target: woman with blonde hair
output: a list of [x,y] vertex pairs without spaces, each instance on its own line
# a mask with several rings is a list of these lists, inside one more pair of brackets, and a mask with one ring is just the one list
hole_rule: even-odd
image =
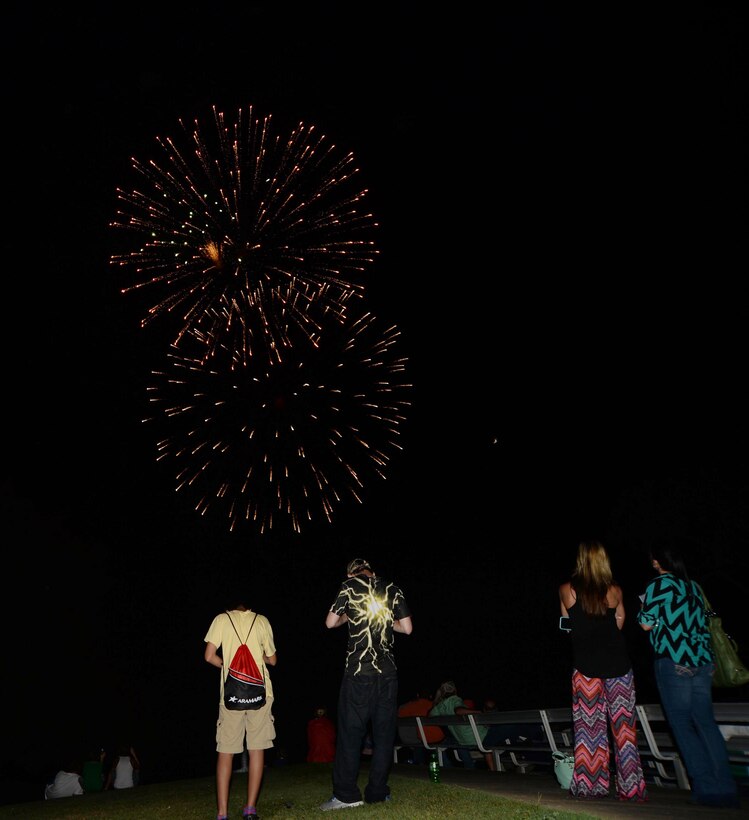
[[635,694],[632,667],[622,631],[625,619],[622,589],[614,580],[607,551],[599,541],[586,541],[579,544],[575,570],[570,580],[559,587],[561,612],[571,636],[573,657],[572,688],[572,707],[574,730],[574,772],[569,792],[575,797],[606,797],[610,786],[608,728],[610,724],[615,745],[616,789],[619,800],[643,801],[648,799],[636,738]]

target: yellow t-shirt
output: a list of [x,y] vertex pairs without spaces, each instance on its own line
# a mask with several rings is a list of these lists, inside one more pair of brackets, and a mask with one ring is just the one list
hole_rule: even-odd
[[[262,655],[270,656],[276,653],[271,625],[267,618],[250,610],[243,611],[230,610],[231,622],[226,612],[221,613],[215,617],[204,639],[219,648],[224,662],[224,667],[221,671],[221,680],[219,702],[223,703],[224,678],[228,671],[228,666],[238,648],[245,639],[259,669],[265,680],[266,697],[273,697],[272,681]],[[238,632],[242,639],[237,636]],[[232,626],[232,621],[236,630]]]

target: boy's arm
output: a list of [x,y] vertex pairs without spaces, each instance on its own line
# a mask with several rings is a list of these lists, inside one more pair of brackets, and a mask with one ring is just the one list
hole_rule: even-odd
[[204,655],[204,659],[213,666],[219,668],[223,668],[223,659],[218,653],[218,648],[214,644],[207,640]]

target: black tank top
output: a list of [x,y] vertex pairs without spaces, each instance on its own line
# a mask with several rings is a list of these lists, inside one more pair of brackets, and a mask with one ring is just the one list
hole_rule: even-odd
[[631,668],[631,663],[622,631],[617,627],[614,608],[609,608],[605,616],[598,617],[585,614],[577,601],[567,609],[571,622],[571,633],[574,667],[585,676],[591,678],[610,678],[624,676]]

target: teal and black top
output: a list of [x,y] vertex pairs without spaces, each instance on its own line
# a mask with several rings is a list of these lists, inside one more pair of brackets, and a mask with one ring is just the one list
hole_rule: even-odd
[[683,666],[698,667],[714,662],[704,603],[700,588],[694,581],[687,582],[670,573],[665,573],[652,580],[645,591],[641,610],[638,615],[638,623],[652,626],[649,634],[656,658],[666,657]]

